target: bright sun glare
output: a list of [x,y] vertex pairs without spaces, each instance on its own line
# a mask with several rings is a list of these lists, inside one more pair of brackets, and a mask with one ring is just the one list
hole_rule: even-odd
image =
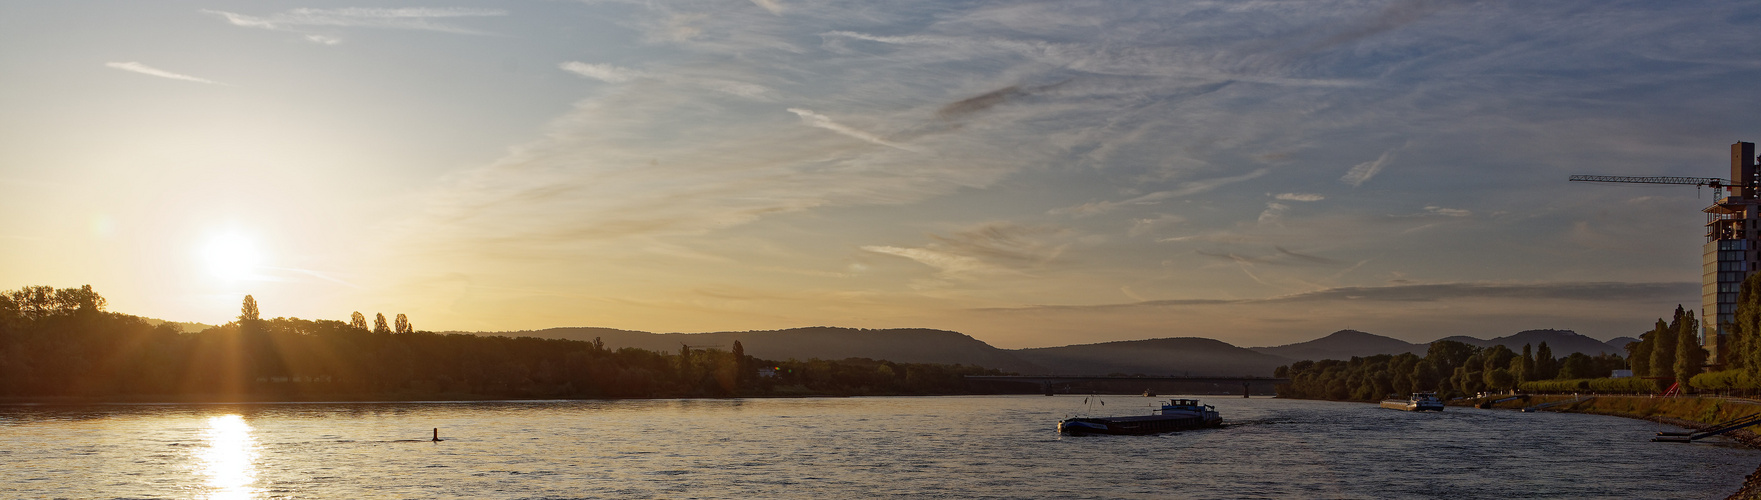
[[238,281],[254,276],[263,260],[262,254],[252,240],[237,234],[224,234],[213,237],[203,249],[203,257],[211,273],[216,277],[229,281]]
[[198,454],[200,472],[207,477],[205,492],[213,499],[240,499],[255,498],[260,491],[253,486],[256,474],[255,461],[257,457],[256,442],[252,435],[252,427],[239,415],[226,415],[208,418],[208,427],[203,433],[209,446]]

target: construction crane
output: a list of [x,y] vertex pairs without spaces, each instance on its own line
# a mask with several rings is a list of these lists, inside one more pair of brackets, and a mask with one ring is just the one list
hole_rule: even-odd
[[1664,184],[1709,186],[1715,189],[1723,189],[1727,187],[1746,187],[1740,184],[1735,184],[1726,179],[1720,178],[1661,176],[1615,176],[1593,175],[1570,175],[1569,181],[1620,183]]
[[1731,173],[1729,178],[1665,176],[1625,176],[1571,175],[1569,181],[1589,182],[1688,185],[1713,188],[1718,199],[1701,211],[1705,213],[1705,241],[1702,247],[1702,300],[1699,314],[1701,329],[1697,334],[1699,342],[1709,353],[1708,365],[1727,366],[1729,350],[1727,326],[1735,322],[1734,314],[1743,282],[1752,274],[1761,272],[1761,196],[1755,143],[1737,142],[1730,147]]

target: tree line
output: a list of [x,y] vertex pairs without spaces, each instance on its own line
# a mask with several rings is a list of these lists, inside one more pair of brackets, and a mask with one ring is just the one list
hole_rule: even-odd
[[236,321],[189,334],[170,323],[155,325],[140,317],[106,311],[104,299],[88,286],[79,288],[28,287],[0,293],[0,397],[34,399],[70,397],[127,400],[296,400],[729,397],[788,395],[902,395],[967,393],[964,375],[998,375],[1002,372],[975,366],[904,363],[858,358],[841,360],[773,361],[746,355],[737,341],[729,351],[685,347],[670,353],[630,348],[610,349],[600,342],[419,332],[402,313],[390,325],[380,313],[370,328],[364,315],[355,312],[348,322],[278,317],[263,320],[254,297],[246,296]]
[[1506,392],[1516,389],[1519,384],[1535,381],[1576,379],[1605,376],[1613,369],[1624,369],[1627,361],[1618,355],[1606,354],[1595,356],[1576,353],[1557,359],[1544,341],[1537,348],[1526,344],[1520,354],[1500,344],[1484,348],[1456,341],[1441,340],[1431,343],[1424,357],[1410,353],[1356,357],[1346,360],[1307,360],[1276,368],[1273,376],[1291,380],[1276,387],[1279,397],[1361,401],[1376,401],[1391,395],[1404,395],[1417,392],[1433,392],[1445,397],[1457,397],[1485,392]]

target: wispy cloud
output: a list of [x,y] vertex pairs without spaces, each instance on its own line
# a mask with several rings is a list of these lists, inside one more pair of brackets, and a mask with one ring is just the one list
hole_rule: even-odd
[[[202,12],[222,17],[235,26],[290,32],[305,33],[311,28],[325,27],[334,28],[371,28],[431,31],[457,34],[480,35],[488,33],[447,22],[454,19],[504,16],[508,14],[506,10],[455,7],[351,8],[328,9],[299,8],[268,15],[253,15],[217,10],[202,10]],[[331,35],[307,33],[306,39],[318,43],[330,45],[340,43],[341,39]]]
[[780,1],[776,0],[751,0],[754,4],[764,9],[774,15],[781,15],[784,9],[784,8]]
[[1137,237],[1152,234],[1165,228],[1180,224],[1185,222],[1189,219],[1183,216],[1167,214],[1158,214],[1157,216],[1148,218],[1140,218],[1132,220],[1132,224],[1128,232],[1128,236]]
[[806,109],[794,108],[789,108],[786,110],[800,116],[803,122],[811,126],[822,128],[844,135],[875,144],[903,150],[917,152],[917,150],[905,145],[889,141],[874,134],[837,123],[829,117]]
[[1078,309],[1097,310],[1178,305],[1272,304],[1355,302],[1381,302],[1404,303],[1441,302],[1472,299],[1557,300],[1580,301],[1669,301],[1673,297],[1691,295],[1699,286],[1694,283],[1670,282],[1656,283],[1580,282],[1566,283],[1514,284],[1492,283],[1459,283],[1396,285],[1376,287],[1344,287],[1255,299],[1207,299],[1169,300],[1085,306],[1046,305],[1016,308],[991,308],[986,310]]
[[640,70],[605,64],[598,64],[571,61],[558,64],[559,69],[585,77],[608,83],[621,84],[643,79],[648,79],[672,83],[682,83],[700,88],[747,98],[763,100],[772,90],[762,85],[722,78],[685,75],[659,75]]
[[992,264],[975,257],[931,249],[875,245],[859,247],[866,251],[903,257],[936,269],[941,276],[958,279],[972,279],[1009,274],[1020,274],[1020,272]]
[[[556,65],[592,89],[505,158],[439,182],[421,214],[404,223],[405,251],[437,253],[449,268],[495,270],[554,265],[578,276],[616,275],[644,262],[680,263],[643,268],[657,283],[752,282],[741,270],[799,268],[812,272],[776,276],[837,280],[848,292],[921,299],[928,292],[858,267],[884,264],[952,283],[944,288],[1043,303],[1087,303],[1096,292],[1117,296],[1124,285],[1141,297],[1252,297],[1421,275],[1434,279],[1577,279],[1558,242],[1536,237],[1540,250],[1462,251],[1445,259],[1413,259],[1399,232],[1426,223],[1436,248],[1469,249],[1515,229],[1477,208],[1494,188],[1501,202],[1566,207],[1552,183],[1566,164],[1648,169],[1697,148],[1684,130],[1709,131],[1705,116],[1723,116],[1753,64],[1721,62],[1755,55],[1761,32],[1698,20],[1739,18],[1748,8],[1722,3],[1663,8],[1626,2],[1584,17],[1577,7],[1533,1],[1487,9],[1451,9],[1424,2],[1161,3],[1126,6],[1103,1],[1024,3],[707,1],[677,2],[569,2],[630,31],[635,52]],[[290,12],[225,18],[246,25],[333,37],[365,16],[307,22]],[[1635,254],[1617,277],[1646,278],[1674,261]],[[1536,209],[1525,228],[1570,227],[1571,220]],[[483,17],[433,17],[428,23],[474,29]],[[1016,220],[1017,229],[979,230],[974,218]],[[1146,312],[1144,332],[1166,327],[1168,320]],[[1071,235],[1026,231],[1047,224],[1064,224]],[[771,254],[748,254],[767,244],[796,251]],[[1655,89],[1704,88],[1686,97]],[[1665,107],[1667,118],[1632,122]],[[1670,120],[1701,125],[1662,128]],[[1677,37],[1698,30],[1719,36]],[[1425,150],[1423,162],[1402,154]]]
[[1138,205],[1152,205],[1167,200],[1209,191],[1228,185],[1260,177],[1268,173],[1269,169],[1261,168],[1242,175],[1185,182],[1174,189],[1159,191],[1119,201],[1093,202],[1071,207],[1054,209],[1049,213],[1057,215],[1091,216],[1113,211],[1122,207]]
[[1007,275],[1026,276],[1027,272],[1044,266],[1056,259],[1070,246],[1069,238],[1074,234],[1069,229],[1052,226],[1026,226],[1009,223],[991,223],[945,235],[932,235],[930,244],[918,248],[876,245],[860,247],[866,251],[908,258],[936,269],[941,278],[966,280]]
[[1429,214],[1452,217],[1467,217],[1472,215],[1472,211],[1461,209],[1457,209],[1434,206],[1428,206],[1424,208]]
[[108,67],[136,73],[164,78],[208,84],[227,85],[223,83],[198,77],[157,69],[138,62],[109,62],[104,65]]
[[1375,160],[1358,164],[1351,168],[1345,175],[1340,178],[1341,182],[1357,187],[1361,185],[1379,173],[1393,157],[1393,149],[1385,152]]
[[623,83],[648,76],[645,72],[606,64],[594,64],[570,61],[559,64],[559,68],[572,73],[610,83]]

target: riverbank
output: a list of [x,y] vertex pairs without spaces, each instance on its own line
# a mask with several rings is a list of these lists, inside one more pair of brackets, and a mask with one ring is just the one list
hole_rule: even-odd
[[[1648,420],[1697,430],[1745,416],[1761,414],[1761,401],[1718,397],[1676,397],[1666,398],[1646,396],[1599,396],[1573,402],[1579,396],[1565,395],[1533,395],[1528,398],[1496,404],[1493,408],[1514,410],[1549,403],[1561,403],[1544,409],[1548,411],[1594,414]],[[1761,466],[1747,476],[1742,487],[1727,499],[1746,500],[1761,499]],[[1738,430],[1724,435],[1753,448],[1761,449],[1761,436],[1749,430]],[[1469,406],[1485,400],[1464,400]]]

